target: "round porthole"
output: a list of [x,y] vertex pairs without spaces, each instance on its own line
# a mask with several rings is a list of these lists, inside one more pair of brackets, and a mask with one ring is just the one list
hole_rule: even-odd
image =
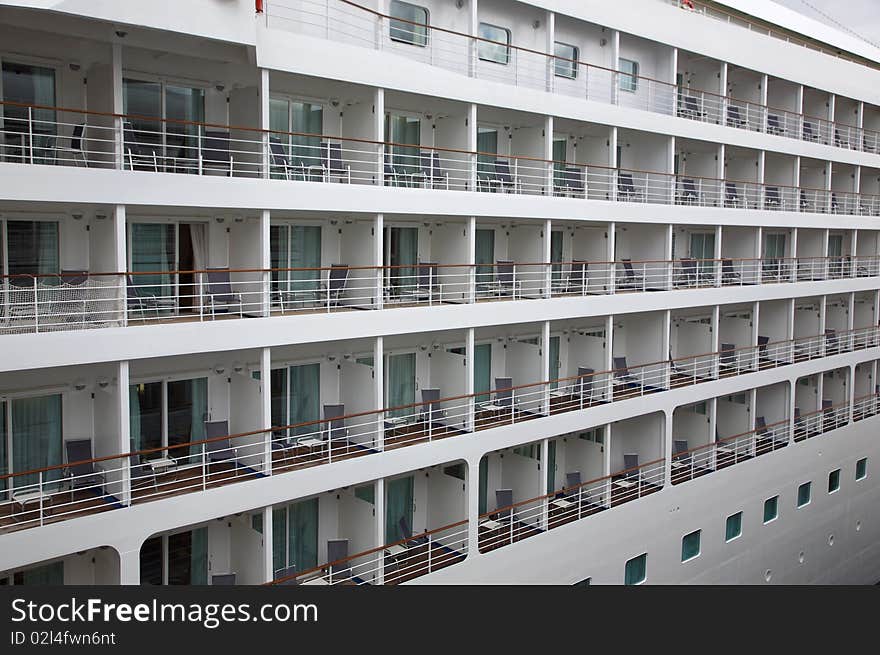
[[798,560],[800,564],[803,564],[805,559],[805,555],[804,551],[801,551],[798,556]]
[[772,571],[769,569],[767,569],[764,574],[764,578],[766,582],[770,582],[770,581],[772,577]]
[[830,534],[828,538],[828,544],[829,546],[833,546],[834,542],[834,535],[832,534]]

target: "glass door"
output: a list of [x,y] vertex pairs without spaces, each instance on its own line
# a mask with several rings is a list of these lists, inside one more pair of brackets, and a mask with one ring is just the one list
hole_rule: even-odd
[[168,223],[134,223],[130,225],[129,242],[129,258],[132,273],[145,273],[130,276],[135,289],[129,294],[143,297],[147,296],[164,300],[168,306],[177,301],[176,287],[177,281],[175,273],[177,269],[177,225]]
[[476,403],[485,402],[489,400],[488,392],[492,389],[491,371],[492,349],[491,343],[475,344],[474,353],[474,394],[480,394],[476,396]]
[[[294,425],[319,420],[321,411],[320,398],[320,363],[313,363],[289,367],[290,380],[289,385],[289,409],[288,420],[290,425]],[[296,436],[315,432],[319,428],[318,424],[291,428],[292,436]]]
[[[63,460],[62,411],[62,396],[58,394],[48,396],[12,399],[3,404],[4,435],[3,459],[6,466],[11,462],[11,471],[4,468],[4,472],[12,473],[40,469],[61,464]],[[39,474],[28,474],[8,479],[8,486],[15,488],[38,484],[40,480]],[[50,483],[50,490],[61,477],[61,470],[53,470],[44,473],[42,479],[44,483]]]
[[[395,355],[388,355],[386,360],[387,382],[386,396],[387,406],[393,408],[411,404],[415,402],[415,390],[416,358],[415,353],[404,353]],[[393,417],[411,415],[414,411],[413,407],[393,410],[388,414]]]
[[272,515],[273,525],[273,567],[276,574],[289,567],[294,567],[298,571],[303,571],[317,566],[319,503],[317,497],[273,509]]
[[495,161],[498,156],[498,131],[494,128],[478,127],[477,134],[477,167],[478,189],[479,187],[479,180],[490,180],[495,178]]
[[[16,162],[29,162],[32,154],[34,163],[51,163],[55,145],[55,137],[57,133],[55,109],[36,109],[2,105],[0,110],[3,138],[0,144],[0,160]],[[1,64],[3,100],[25,104],[50,108],[55,106],[55,69],[5,61]]]
[[418,257],[418,228],[388,227],[385,231],[385,264],[390,267],[387,272],[389,286],[395,295],[415,292],[417,283],[416,268]]
[[714,269],[715,245],[715,233],[691,233],[690,238],[690,256],[697,261],[698,272],[700,281],[704,281],[711,280]]
[[404,538],[400,526],[400,520],[405,518],[408,528],[412,533],[413,527],[414,480],[413,475],[388,481],[386,488],[386,544],[394,543]]
[[551,232],[551,247],[552,279],[553,284],[557,285],[561,282],[563,275],[563,231],[557,231],[555,230]]
[[[205,423],[208,419],[207,388],[207,378],[172,381],[167,383],[167,436],[169,446],[204,440],[206,436]],[[173,457],[180,457],[188,454],[194,456],[199,455],[202,451],[203,445],[190,446],[189,453],[182,449],[170,450],[169,454]]]
[[[40,274],[56,274],[60,272],[59,237],[59,225],[57,221],[30,221],[8,220],[6,224],[7,253],[5,257],[10,275],[23,274],[35,275]],[[49,279],[44,279],[40,282],[47,283]]]
[[552,154],[554,174],[554,187],[564,187],[566,183],[567,139],[564,137],[553,139],[552,150]]
[[559,385],[558,380],[560,376],[560,370],[561,366],[560,359],[560,336],[551,336],[549,346],[549,373],[551,382],[550,386],[551,390],[557,389]]
[[495,233],[494,229],[477,229],[475,233],[475,253],[476,275],[476,284],[477,290],[484,289],[491,284],[494,279],[494,241]]
[[386,114],[385,138],[392,144],[386,147],[388,158],[386,162],[392,166],[395,172],[407,176],[412,176],[420,171],[420,119],[404,115]]

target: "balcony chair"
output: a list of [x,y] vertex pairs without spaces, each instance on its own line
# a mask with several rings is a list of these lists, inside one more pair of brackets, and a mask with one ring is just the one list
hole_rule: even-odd
[[843,212],[838,198],[837,193],[832,192],[831,197],[831,213],[837,214],[846,212]]
[[243,318],[243,304],[241,295],[233,292],[230,277],[230,270],[226,268],[208,268],[206,275],[206,281],[204,294],[212,319],[220,312],[228,312],[229,308],[237,306],[239,315]]
[[573,260],[568,275],[564,280],[557,282],[557,293],[575,293],[583,296],[587,293],[589,286],[588,272],[589,262],[584,260]]
[[822,432],[837,428],[837,421],[833,407],[833,401],[830,399],[825,399],[823,398],[821,402],[822,418]]
[[419,172],[413,175],[421,179],[423,186],[433,189],[439,183],[442,189],[449,190],[449,175],[448,171],[444,171],[441,166],[440,153],[435,151],[422,151],[420,154],[420,168]]
[[136,165],[139,166],[145,165],[152,168],[153,172],[158,172],[158,158],[156,150],[154,146],[148,144],[140,143],[136,134],[130,121],[123,121],[124,152],[128,160],[129,170],[136,170]]
[[803,125],[802,136],[803,140],[813,142],[818,142],[818,137],[811,122],[804,121]]
[[491,180],[490,184],[495,186],[502,192],[506,190],[518,193],[521,189],[520,180],[515,177],[511,172],[509,161],[506,159],[496,159],[494,163],[494,179]]
[[767,350],[767,346],[770,340],[769,336],[763,336],[759,335],[757,338],[758,352],[759,359],[769,359]]
[[729,343],[720,343],[719,366],[719,372],[722,374],[726,372],[738,373],[738,369],[736,349],[736,345]]
[[[327,404],[323,406],[323,411],[325,438],[328,448],[332,449],[334,441],[346,441],[348,436],[348,429],[345,425],[345,404]],[[307,440],[302,443],[309,444]]]
[[572,197],[585,197],[586,193],[584,175],[584,169],[577,166],[566,166],[561,170],[554,173],[554,190],[557,195],[568,195]]
[[700,205],[700,199],[695,180],[690,178],[681,178],[678,199],[678,204],[689,205]]
[[421,400],[423,404],[420,409],[419,420],[430,426],[434,426],[436,421],[443,417],[444,411],[439,407],[440,393],[440,388],[423,388],[421,390]]
[[835,147],[850,148],[851,146],[848,135],[844,136],[840,129],[835,129],[834,143]]
[[383,166],[384,170],[384,186],[400,186],[400,180],[401,174],[393,166],[391,162],[391,157],[390,153],[386,151],[384,158],[384,162]]
[[175,299],[152,296],[143,292],[142,285],[136,285],[129,274],[126,278],[127,286],[127,299],[126,301],[129,317],[132,318],[132,312],[140,312],[140,318],[143,318],[146,311],[154,312],[157,319],[161,310],[173,310],[176,305]]
[[337,177],[341,183],[344,179],[349,185],[351,182],[351,166],[343,163],[342,152],[342,144],[335,142],[327,142],[322,144],[321,149],[321,161],[320,168],[324,182],[329,182],[331,177]]
[[734,270],[732,259],[722,259],[722,284],[740,284],[742,281],[741,275]]
[[399,531],[402,538],[406,540],[403,544],[403,547],[408,549],[413,547],[426,546],[429,544],[429,540],[427,536],[416,536],[414,537],[406,516],[401,516],[398,522]]
[[64,447],[67,464],[63,471],[70,493],[70,502],[74,501],[74,493],[77,489],[84,488],[91,490],[99,496],[103,496],[106,482],[106,472],[101,463],[90,462],[94,457],[91,439],[71,439],[64,442]]
[[826,355],[837,354],[841,351],[839,339],[834,329],[824,329],[825,345],[825,349]]
[[673,469],[680,468],[689,468],[693,462],[692,453],[688,452],[688,440],[675,439],[673,441],[672,464],[671,463]]
[[804,419],[802,417],[800,407],[794,406],[794,413],[793,421],[794,427],[794,439],[798,440],[806,435],[806,431]]
[[682,105],[679,107],[678,116],[688,118],[694,120],[701,120],[706,118],[706,112],[701,109],[698,98],[694,96],[683,95],[682,98]]
[[566,472],[566,481],[561,493],[556,494],[555,498],[550,501],[550,506],[565,510],[577,504],[581,491],[581,475],[580,471]]
[[74,126],[66,147],[59,145],[59,141],[60,137],[55,137],[55,146],[53,156],[53,163],[57,165],[59,162],[59,152],[67,156],[62,159],[62,163],[68,159],[72,161],[78,166],[80,161],[84,167],[88,167],[88,163],[83,146],[84,133],[86,127],[85,122]]
[[799,197],[799,211],[804,212],[810,212],[814,211],[813,204],[809,200],[807,194],[805,190],[800,190]]
[[766,133],[773,135],[784,136],[785,131],[780,120],[780,116],[775,114],[767,114],[767,126]]
[[741,129],[749,129],[746,120],[742,117],[739,106],[729,105],[727,109],[727,117],[726,122],[728,127],[735,127]]
[[340,300],[346,289],[350,269],[347,264],[332,264],[328,275],[328,279],[323,294],[327,299],[328,306],[335,307],[340,306]]
[[725,189],[724,206],[726,207],[747,208],[747,203],[745,197],[741,196],[738,189],[738,185],[734,182],[725,182]]
[[485,291],[491,295],[499,297],[505,297],[509,296],[515,299],[521,295],[522,287],[522,282],[515,277],[515,262],[507,260],[496,260],[496,264],[494,268],[494,279],[485,286]]
[[414,280],[408,276],[409,284],[393,289],[401,300],[407,300],[419,302],[424,301],[432,302],[436,296],[441,303],[443,296],[443,286],[438,277],[438,262],[418,262],[416,269],[417,273]]
[[205,456],[205,461],[207,468],[213,463],[231,462],[237,476],[239,471],[238,458],[238,449],[232,445],[229,435],[228,421],[205,421],[205,439],[214,439],[204,444]]
[[614,481],[614,485],[624,488],[628,488],[636,485],[640,482],[639,457],[637,453],[626,453],[623,455],[624,461],[624,469]]
[[296,168],[291,162],[285,151],[284,144],[274,137],[270,137],[269,145],[270,149],[271,166],[274,171],[280,171],[285,180],[289,180],[294,179],[294,172]]
[[625,258],[620,260],[623,268],[623,276],[618,276],[616,280],[616,288],[624,290],[646,290],[645,285],[646,281],[644,275],[638,274],[634,271],[630,258]]
[[697,263],[696,259],[688,258],[682,258],[680,261],[680,270],[675,284],[680,287],[692,287],[699,286],[700,281]]
[[623,201],[644,201],[645,199],[643,192],[636,188],[632,173],[626,172],[618,171],[617,176],[618,200]]
[[229,177],[233,176],[234,164],[233,156],[230,152],[230,132],[206,130],[204,134],[203,143],[201,154],[201,162],[202,172],[211,171],[218,171],[223,172]]
[[764,205],[765,209],[777,210],[783,208],[781,200],[779,187],[771,186],[765,187],[764,200]]
[[493,403],[495,407],[504,409],[509,408],[513,408],[514,395],[513,386],[513,381],[512,377],[495,377],[495,390]]
[[156,474],[152,466],[144,462],[141,455],[137,453],[133,441],[130,441],[130,446],[129,467],[130,485],[132,490],[145,486],[152,485],[155,491],[158,491],[157,479]]
[[275,584],[280,585],[300,585],[299,578],[296,576],[298,568],[294,565],[282,568],[275,572],[274,577]]
[[774,258],[766,258],[762,260],[762,280],[780,281],[781,275],[782,263],[780,259]]
[[495,520],[503,525],[511,525],[516,520],[513,508],[511,507],[514,503],[513,498],[513,489],[496,489],[495,493],[496,497],[496,505]]
[[613,372],[615,384],[623,387],[627,389],[642,389],[642,384],[640,378],[634,375],[629,371],[626,357],[613,357]]
[[[331,578],[334,582],[341,579],[350,579],[352,573],[351,564],[348,560],[349,554],[349,539],[328,539],[327,544],[327,550],[328,572]],[[332,563],[339,562],[336,564]]]
[[588,404],[592,402],[593,398],[595,380],[594,379],[595,370],[592,368],[579,366],[577,372],[578,379],[576,383],[575,394]]

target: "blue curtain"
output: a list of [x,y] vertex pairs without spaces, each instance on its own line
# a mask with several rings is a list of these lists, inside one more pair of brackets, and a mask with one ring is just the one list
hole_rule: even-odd
[[554,230],[551,234],[551,251],[552,273],[552,280],[557,283],[562,277],[563,245],[563,232]]
[[[24,471],[58,465],[62,463],[62,398],[60,394],[49,396],[19,399],[11,401],[12,421],[12,433],[13,471]],[[13,478],[13,486],[18,487],[39,482],[38,473]],[[57,481],[61,476],[61,471],[56,469],[43,474],[43,482]]]
[[396,287],[402,291],[413,291],[417,281],[415,267],[418,260],[418,228],[406,228],[392,227],[387,230],[387,240],[385,244],[387,254],[387,264],[394,267],[389,273],[392,286]]
[[318,512],[318,499],[314,498],[289,505],[288,531],[289,547],[288,546],[289,558],[288,565],[296,565],[298,571],[300,571],[317,566]]
[[386,490],[386,544],[395,542],[403,538],[400,529],[399,522],[401,518],[405,518],[411,531],[413,530],[413,483],[415,479],[411,476],[395,479],[387,483]]
[[[295,424],[318,420],[320,416],[320,363],[310,364],[290,367],[290,424]],[[293,429],[293,435],[300,435],[314,432],[318,426],[312,425]]]
[[292,132],[303,134],[311,136],[292,136],[291,140],[293,164],[298,165],[311,166],[320,165],[321,160],[319,151],[321,143],[321,136],[323,129],[323,106],[314,104],[299,102],[290,103],[291,111],[291,120]]
[[[388,356],[388,394],[387,403],[389,407],[397,407],[415,402],[415,383],[416,361],[415,353],[403,353],[405,354],[392,355]],[[393,416],[403,416],[413,413],[414,408],[406,408],[389,412]]]
[[491,283],[494,278],[494,241],[495,231],[492,229],[477,229],[475,233],[475,248],[476,282],[478,287]]
[[479,153],[487,153],[485,154],[478,154],[478,166],[477,171],[479,177],[494,177],[495,167],[495,159],[497,158],[498,146],[498,135],[497,130],[490,128],[478,128],[477,141],[477,149]]
[[492,360],[491,344],[476,344],[474,351],[474,392],[481,395],[476,396],[476,402],[484,402],[489,400],[489,394],[484,392],[490,391],[492,387],[491,374],[491,358]]
[[208,527],[202,527],[192,531],[190,557],[191,561],[190,572],[190,585],[206,585],[208,573]]

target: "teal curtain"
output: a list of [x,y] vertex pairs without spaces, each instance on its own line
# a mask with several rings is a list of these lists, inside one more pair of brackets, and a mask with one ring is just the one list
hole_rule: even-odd
[[[291,231],[291,255],[289,268],[319,268],[321,264],[321,226],[292,226]],[[312,297],[318,294],[321,272],[317,270],[300,271],[290,271],[291,291],[300,296]]]
[[51,274],[60,272],[59,245],[59,229],[58,222],[52,221],[20,221],[12,220],[7,222],[7,254],[9,274]]
[[[195,161],[198,157],[198,146],[199,126],[190,124],[194,122],[204,122],[205,114],[205,94],[203,89],[182,87],[167,85],[165,89],[165,113],[167,118],[186,122],[182,123],[169,122],[165,124],[166,135],[167,155]],[[236,145],[230,145],[233,150]]]
[[390,162],[395,169],[410,174],[420,171],[420,119],[399,115],[387,114],[385,128],[386,140],[396,145],[388,146],[390,157]]
[[190,556],[191,560],[190,575],[190,585],[206,585],[208,573],[208,530],[206,526],[192,531]]
[[401,533],[399,524],[401,517],[405,518],[411,531],[413,530],[413,487],[414,479],[412,475],[404,478],[394,479],[387,483],[386,500],[386,544],[395,542],[405,537]]
[[270,226],[270,265],[273,270],[272,275],[272,292],[288,291],[288,286],[289,272],[276,270],[289,268],[289,226],[285,225]]
[[[288,376],[288,368],[272,369],[270,376],[271,412],[271,421],[273,426],[286,426],[290,424],[288,417],[288,394],[287,390]],[[275,431],[275,435],[281,437],[289,436],[289,429],[284,429]]]
[[[192,389],[191,422],[192,420],[191,441],[198,441],[206,438],[205,423],[208,411],[207,404],[207,378],[199,378],[191,381]],[[190,446],[190,454],[195,455],[200,453],[204,446]]]
[[496,129],[478,127],[477,142],[477,149],[478,153],[477,160],[477,172],[479,177],[494,177],[495,167],[495,161],[498,151],[498,134]]
[[389,273],[391,285],[401,291],[413,291],[417,282],[416,273],[416,266],[418,258],[418,228],[410,228],[392,227],[387,229],[385,246],[387,255],[386,260],[388,265],[397,268],[392,268]]
[[[190,442],[203,440],[205,436],[205,422],[207,418],[207,378],[197,378],[197,379],[174,381],[168,383],[168,445],[184,444]],[[203,445],[189,446],[188,453],[192,456],[197,456],[201,454]],[[173,456],[182,456],[187,452],[182,449],[177,449],[169,452]]]
[[481,395],[476,396],[476,402],[484,402],[489,400],[489,394],[485,393],[492,389],[491,371],[492,347],[488,342],[487,344],[476,344],[474,351],[474,393]]
[[[320,363],[310,364],[290,367],[290,406],[289,419],[291,425],[312,421],[320,419]],[[313,433],[317,426],[313,425],[293,429],[293,435]]]
[[314,498],[290,505],[288,522],[289,558],[288,565],[295,565],[298,571],[302,571],[317,566],[318,532],[318,499]]
[[134,223],[131,227],[131,252],[132,256],[131,267],[132,272],[150,272],[150,275],[132,275],[132,281],[136,287],[138,295],[173,297],[173,278],[171,274],[175,264],[176,241],[175,224]]
[[[6,417],[6,402],[0,401],[0,472],[5,475],[10,473],[8,466],[7,455],[7,437],[6,426],[7,422]],[[6,496],[5,491],[7,487],[7,478],[0,481],[0,499],[6,500]]]
[[130,410],[130,416],[132,435],[137,437],[135,444],[138,449],[146,449],[157,448],[162,445],[162,423],[163,383],[159,382],[135,384],[130,386],[130,404],[133,409]]
[[273,568],[276,573],[281,570],[287,568],[287,507],[274,508],[272,512],[273,532],[272,546],[273,552]]
[[[50,396],[16,399],[11,402],[13,471],[26,471],[62,464],[62,398],[60,394]],[[38,483],[40,474],[29,474],[12,479],[12,487],[18,487]],[[43,482],[53,482],[60,479],[61,471],[56,469],[43,474]]]
[[706,279],[714,269],[713,262],[707,260],[713,260],[715,256],[715,235],[703,233],[691,233],[690,254],[691,257],[699,260],[698,269],[701,275],[701,279]]
[[552,273],[552,279],[555,284],[561,280],[563,271],[563,231],[551,231],[551,251]]
[[494,229],[477,229],[475,233],[475,253],[476,275],[476,283],[478,288],[491,283],[494,278],[494,241],[495,233]]
[[[415,383],[416,361],[415,353],[405,353],[396,355],[390,355],[387,362],[388,378],[388,394],[387,403],[389,407],[397,407],[410,404],[415,402]],[[403,416],[413,413],[413,407],[390,412],[390,416]]]
[[551,389],[557,389],[559,383],[555,381],[559,379],[560,375],[560,336],[551,336],[549,346],[549,372],[550,380],[554,380],[551,384]]
[[486,513],[487,509],[488,476],[488,457],[484,455],[481,459],[479,465],[479,502],[478,513],[481,515]]
[[301,102],[292,102],[290,106],[291,110],[291,131],[303,136],[291,136],[291,153],[294,165],[302,165],[306,167],[320,165],[321,160],[320,155],[321,136],[323,129],[323,106]]
[[[553,140],[552,150],[552,154],[554,174],[554,186],[564,186],[566,179],[565,175],[566,169],[566,158],[567,143],[566,139],[562,138]],[[568,62],[561,62],[567,65]],[[560,63],[557,59],[556,64]]]
[[[162,117],[162,88],[160,83],[130,79],[123,79],[123,113],[136,117]],[[130,121],[134,135],[139,143],[156,145],[160,145],[162,141],[162,124],[160,120],[151,120],[131,117]]]
[[64,565],[63,560],[45,565],[32,568],[15,574],[14,579],[15,585],[34,586],[62,586],[64,583]]
[[551,493],[555,491],[556,449],[556,442],[551,440],[548,444],[547,478],[547,494]]
[[130,435],[130,448],[135,451],[142,449],[140,400],[137,385],[130,385],[129,390],[129,413]]

